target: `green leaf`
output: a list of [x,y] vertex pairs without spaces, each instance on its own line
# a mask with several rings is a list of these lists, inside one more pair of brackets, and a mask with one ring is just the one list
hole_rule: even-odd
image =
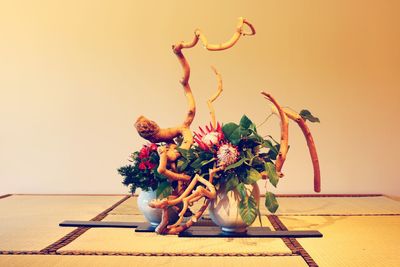
[[233,144],[236,145],[238,145],[241,139],[242,133],[241,127],[239,127],[235,129],[229,137],[226,138]]
[[244,158],[243,158],[238,161],[226,167],[224,171],[227,171],[231,169],[236,168],[242,165],[246,159]]
[[313,116],[309,110],[301,110],[300,113],[299,113],[301,117],[305,120],[310,120],[308,121],[315,123],[313,122],[318,122],[318,123],[320,122],[319,118]]
[[179,159],[177,162],[177,167],[179,172],[183,172],[187,167],[189,163],[189,161],[187,159],[183,158],[184,159]]
[[266,162],[265,165],[265,169],[268,175],[269,180],[274,187],[276,187],[279,181],[279,176],[277,174],[276,169],[274,164],[270,162]]
[[280,146],[280,144],[273,145],[271,141],[269,140],[264,140],[263,144],[261,145],[264,147],[266,147],[270,149],[268,152],[268,156],[272,159],[275,160],[279,152]]
[[181,158],[177,160],[177,166],[178,170],[180,170],[182,165],[183,165],[183,164],[185,160],[182,158]]
[[266,192],[265,199],[265,205],[267,208],[271,213],[275,213],[279,206],[279,205],[274,194],[271,192]]
[[199,155],[203,160],[209,160],[213,158],[214,158],[214,154],[212,153],[210,153],[202,151]]
[[245,154],[247,159],[252,160],[255,156],[253,154],[251,149],[244,149]]
[[238,125],[234,123],[228,123],[223,125],[222,130],[224,134],[224,136],[228,139],[234,131],[238,128],[239,128],[239,125]]
[[239,183],[239,180],[237,176],[234,173],[230,175],[229,176],[226,183],[225,188],[225,192],[228,192],[236,188]]
[[256,129],[255,126],[254,124],[254,129],[251,125],[249,129],[250,131],[254,136],[254,138],[252,135],[252,139],[253,139],[261,143],[261,145],[264,141],[263,137],[258,134]]
[[236,189],[238,192],[241,198],[242,199],[243,199],[247,198],[247,194],[245,185],[243,183],[239,183],[236,187]]
[[279,152],[276,148],[272,143],[270,140],[264,140],[263,144],[262,145],[263,147],[267,147],[268,148],[274,152],[277,153]]
[[181,157],[184,157],[186,159],[190,159],[190,154],[189,150],[180,148],[179,147],[175,149],[183,156]]
[[273,141],[274,141],[275,144],[279,144],[280,143],[271,136],[272,135],[266,135]]
[[256,124],[254,123],[253,123],[249,126],[249,131],[250,129],[253,133],[257,134]]
[[253,158],[251,166],[254,167],[259,166],[263,166],[265,162],[263,159],[258,156],[257,156]]
[[203,160],[201,163],[201,167],[202,167],[216,160],[216,158],[213,158],[209,160]]
[[190,167],[194,169],[197,169],[201,167],[201,164],[203,160],[200,156],[199,158],[198,158],[190,164]]
[[239,125],[244,128],[246,129],[250,129],[248,128],[254,123],[245,115],[243,115],[240,121]]
[[240,201],[238,206],[239,208],[239,212],[241,217],[246,224],[250,225],[253,223],[257,216],[257,204],[253,196],[251,194],[249,197],[245,198]]
[[160,199],[166,198],[167,197],[172,193],[173,189],[170,184],[170,183],[166,181],[162,183],[161,183],[156,190],[156,197]]
[[255,169],[254,168],[250,168],[247,172],[247,176],[245,181],[244,182],[244,183],[249,184],[253,184],[255,183],[262,178],[261,174]]

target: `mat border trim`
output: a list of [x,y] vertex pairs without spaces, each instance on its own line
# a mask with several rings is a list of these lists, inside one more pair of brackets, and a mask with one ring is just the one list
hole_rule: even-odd
[[150,252],[129,252],[107,251],[75,251],[70,251],[19,251],[0,251],[0,255],[57,255],[80,256],[151,256],[156,257],[160,256],[165,257],[269,257],[292,256],[299,256],[298,254],[288,253],[189,253],[174,253],[158,252],[154,253]]
[[[370,193],[366,194],[276,194],[277,197],[283,197],[287,198],[294,197],[376,197],[387,196],[384,194],[373,193]],[[7,194],[7,196],[9,195],[22,196],[129,196],[136,197],[139,195],[137,194],[97,194],[83,193],[79,194],[67,193],[59,193],[61,194],[53,193],[36,193],[38,194],[32,193],[14,193],[12,194]],[[265,196],[265,194],[260,194],[260,196]]]
[[[313,259],[310,255],[295,238],[282,238],[283,241],[292,252],[293,254],[300,255],[304,260],[308,266],[312,266],[313,267],[318,266],[318,265]],[[287,228],[279,218],[278,216],[274,215],[267,215],[267,217],[276,231],[285,231],[289,230]]]

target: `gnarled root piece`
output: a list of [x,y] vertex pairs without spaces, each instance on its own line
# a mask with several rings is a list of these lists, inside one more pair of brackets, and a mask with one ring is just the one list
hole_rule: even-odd
[[[149,206],[153,208],[159,208],[163,209],[162,221],[156,229],[157,232],[163,234],[168,234],[171,232],[175,232],[174,228],[180,228],[180,224],[183,220],[184,215],[188,207],[188,205],[198,200],[203,197],[210,199],[215,199],[216,195],[215,187],[209,181],[198,175],[196,175],[192,180],[184,192],[178,197],[174,199],[168,200],[170,199],[156,200],[150,203]],[[173,225],[167,227],[168,221],[168,217],[167,215],[169,206],[174,206],[180,203],[182,201],[184,205],[179,215],[178,221]],[[190,193],[198,182],[204,185],[207,189],[200,185],[196,187],[196,188],[191,195]],[[196,220],[200,217],[194,217]],[[198,212],[194,216],[198,215]],[[190,219],[193,220],[193,217]]]
[[286,159],[286,157],[288,150],[288,118],[286,114],[276,100],[269,94],[265,92],[261,92],[261,94],[275,106],[279,113],[281,120],[281,136],[280,149],[276,160],[275,165],[276,170],[279,177],[283,177],[281,170]]
[[220,74],[215,67],[212,66],[212,68],[217,77],[218,82],[218,86],[217,91],[207,102],[210,112],[212,127],[215,129],[217,126],[215,115],[215,110],[212,104],[220,95],[222,93],[223,89],[222,79]]
[[174,228],[168,229],[163,233],[168,234],[178,234],[183,231],[184,231],[189,228],[196,222],[199,220],[199,219],[203,214],[207,208],[210,202],[209,198],[208,200],[207,198],[204,203],[196,213],[184,224]]
[[[170,234],[178,234],[183,231],[189,228],[196,222],[197,222],[207,208],[210,202],[210,199],[214,199],[216,196],[215,188],[212,184],[214,176],[217,172],[224,169],[226,167],[222,166],[218,167],[218,169],[215,165],[214,168],[209,171],[209,179],[208,181],[203,178],[200,175],[199,177],[205,181],[203,181],[206,185],[208,189],[212,188],[214,189],[209,191],[210,195],[208,196],[204,196],[201,194],[195,193],[195,196],[190,200],[193,202],[198,200],[202,198],[202,197],[206,197],[205,201],[201,207],[185,224],[174,227],[168,228],[165,233]],[[202,189],[199,190],[205,189],[200,186]],[[203,191],[203,195],[205,192],[207,191]]]
[[311,133],[307,125],[305,120],[297,113],[293,111],[286,108],[283,108],[283,109],[285,113],[289,118],[297,123],[301,129],[306,139],[310,154],[312,161],[314,173],[314,191],[316,192],[320,192],[321,188],[321,184],[320,169],[318,157],[315,144]]
[[[216,195],[215,187],[212,184],[215,174],[219,171],[224,170],[225,166],[216,167],[214,164],[214,168],[209,170],[209,179],[208,181],[203,178],[199,175],[198,179],[201,183],[205,184],[209,191],[207,191],[203,186],[199,186],[194,190],[193,194],[187,197],[183,201],[183,208],[180,214],[179,213],[180,219],[173,225],[168,227],[167,234],[176,234],[187,229],[193,225],[201,217],[205,210],[208,206],[211,199],[215,199]],[[180,225],[183,219],[183,215],[186,211],[189,205],[199,200],[205,196],[206,199],[199,211],[194,214],[184,225]]]
[[135,127],[140,136],[149,141],[153,143],[157,143],[164,142],[171,143],[175,137],[182,136],[184,140],[181,146],[182,148],[187,149],[191,146],[193,142],[193,138],[189,126],[185,127],[181,126],[177,127],[165,128],[160,128],[157,123],[143,116],[140,116],[135,123]]
[[213,192],[209,191],[203,187],[202,186],[198,186],[192,193],[192,194],[187,197],[183,199],[183,207],[180,213],[179,214],[179,218],[176,222],[175,224],[167,226],[168,229],[171,229],[180,226],[180,225],[184,218],[184,215],[190,205],[204,197],[208,198],[209,199],[214,199],[216,194],[215,189],[213,189]]
[[[150,203],[149,207],[158,208],[163,208],[163,214],[161,224],[156,228],[156,232],[162,234],[176,234],[187,229],[195,222],[200,218],[208,206],[210,199],[214,199],[216,195],[215,187],[212,185],[213,179],[216,173],[224,169],[224,166],[216,167],[215,165],[214,168],[209,171],[209,181],[198,175],[194,177],[186,189],[179,197],[171,196],[168,198],[161,200],[156,200]],[[190,205],[194,202],[199,200],[205,196],[206,200],[200,209],[184,224],[180,225],[183,220],[184,213],[185,213],[189,205]],[[183,202],[183,207],[179,215],[179,219],[174,225],[168,226],[168,207],[176,205],[181,202]],[[207,189],[200,185],[190,195],[190,193],[198,182],[202,183],[201,184],[205,185]]]
[[166,176],[171,180],[176,181],[188,181],[192,178],[190,176],[183,173],[179,173],[171,171],[172,170],[167,169],[167,165],[169,161],[171,162],[175,162],[176,160],[180,155],[178,151],[176,149],[176,145],[172,144],[168,146],[162,146],[158,148],[158,153],[160,157],[159,164],[157,171],[161,174],[165,175]]

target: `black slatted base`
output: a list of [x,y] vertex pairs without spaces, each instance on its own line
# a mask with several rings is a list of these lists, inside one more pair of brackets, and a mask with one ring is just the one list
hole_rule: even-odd
[[[228,237],[243,238],[319,238],[323,236],[319,231],[271,231],[269,227],[248,227],[247,232],[241,233],[223,232],[220,227],[216,226],[211,222],[205,221],[200,221],[193,226],[185,231],[180,233],[178,237],[183,237],[188,238],[192,237],[215,238],[224,238]],[[103,228],[136,228],[134,232],[154,232],[155,227],[148,223],[144,222],[122,222],[100,221],[78,221],[66,220],[58,225],[62,227],[80,227]]]
[[138,223],[138,225],[135,230],[135,232],[155,232],[156,226],[154,226],[148,223]]
[[82,227],[103,228],[135,228],[142,223],[134,222],[120,222],[100,221],[81,221],[67,220],[60,223],[59,226],[64,227]]
[[188,238],[192,237],[213,238],[224,238],[228,237],[245,238],[308,238],[318,238],[324,236],[318,231],[272,231],[267,227],[249,227],[246,232],[242,233],[226,232],[221,231],[220,227],[202,227],[194,226],[181,233],[180,232],[179,237],[184,237]]

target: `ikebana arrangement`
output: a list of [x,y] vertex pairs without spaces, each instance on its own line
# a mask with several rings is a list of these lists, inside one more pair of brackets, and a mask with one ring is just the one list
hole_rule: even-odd
[[[197,29],[191,42],[179,42],[171,47],[183,69],[183,77],[181,81],[188,104],[188,110],[183,123],[173,127],[161,128],[157,123],[141,115],[136,121],[135,127],[139,135],[150,142],[132,154],[129,165],[119,168],[119,172],[124,178],[123,182],[133,193],[138,188],[142,189],[139,199],[139,207],[149,222],[156,226],[155,231],[160,234],[178,234],[190,227],[199,220],[208,208],[211,219],[226,232],[243,232],[260,216],[259,205],[260,194],[257,182],[263,179],[276,187],[283,175],[282,170],[289,147],[288,138],[288,128],[289,120],[296,122],[302,130],[308,145],[314,171],[314,191],[320,193],[320,169],[315,145],[306,121],[319,122],[307,109],[298,113],[288,108],[282,107],[273,96],[265,92],[261,93],[269,102],[274,113],[280,117],[281,138],[279,142],[269,136],[264,136],[259,133],[255,124],[245,114],[238,122],[220,123],[216,120],[213,103],[223,91],[221,74],[213,67],[218,83],[217,92],[208,100],[211,122],[193,133],[190,128],[196,113],[195,100],[189,83],[190,73],[190,66],[182,51],[196,46],[200,41],[207,50],[218,51],[229,49],[237,43],[241,36],[250,36],[256,33],[255,29],[249,21],[240,17],[235,32],[228,42],[220,44],[210,44],[202,32]],[[274,193],[266,191],[265,204],[269,211],[273,213],[279,208]],[[199,209],[192,212],[193,203],[203,201]],[[248,28],[249,32],[244,31],[244,27]]]

